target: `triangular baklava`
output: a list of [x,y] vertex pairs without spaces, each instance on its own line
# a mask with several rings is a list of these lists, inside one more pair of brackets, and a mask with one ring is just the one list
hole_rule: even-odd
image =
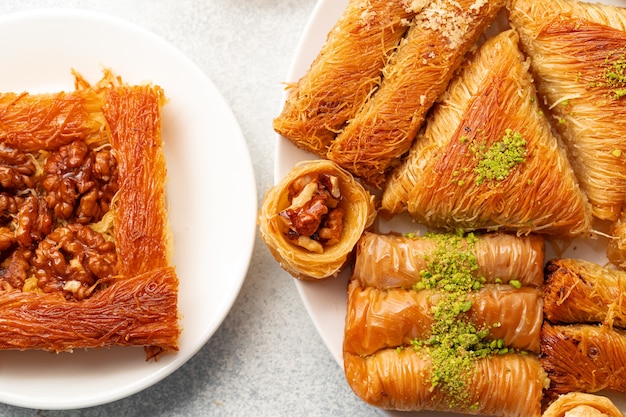
[[467,59],[459,76],[454,79],[442,99],[435,107],[407,157],[393,173],[384,188],[382,199],[382,210],[390,215],[406,210],[418,221],[432,227],[471,230],[507,230],[522,234],[537,232],[555,236],[578,236],[591,231],[591,215],[588,202],[581,192],[565,151],[553,134],[550,126],[538,105],[527,63],[518,48],[518,34],[512,30],[507,30],[487,40],[474,55]]
[[626,81],[626,8],[568,0],[512,0],[510,4],[510,23],[520,34],[523,49],[531,59],[531,68],[536,78],[538,91],[545,97],[547,105],[554,117],[556,127],[562,136],[572,155],[572,164],[580,182],[582,190],[586,193],[593,208],[593,214],[601,219],[616,220],[621,212],[626,194]]

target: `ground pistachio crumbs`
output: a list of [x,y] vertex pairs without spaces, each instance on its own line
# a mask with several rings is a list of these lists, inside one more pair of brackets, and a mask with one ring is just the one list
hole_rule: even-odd
[[432,362],[431,387],[440,389],[447,394],[451,407],[463,407],[476,408],[479,404],[470,404],[470,396],[468,388],[472,383],[473,377],[472,370],[474,361],[492,354],[503,354],[509,352],[503,340],[487,340],[489,328],[477,328],[466,320],[465,315],[473,305],[472,293],[484,286],[485,278],[477,274],[478,266],[474,249],[477,238],[473,233],[465,234],[460,232],[456,234],[442,234],[428,233],[424,238],[435,240],[436,244],[432,253],[424,255],[428,267],[420,272],[421,281],[414,285],[413,290],[434,289],[440,296],[433,307],[432,312],[434,319],[430,338],[425,340],[416,339],[411,342],[413,348],[429,355]]
[[603,63],[601,76],[600,76],[598,81],[590,83],[590,87],[601,87],[608,88],[612,96],[616,99],[620,99],[626,95],[626,54],[623,52],[613,52],[608,54]]
[[527,153],[527,143],[520,133],[507,128],[504,135],[499,141],[493,143],[489,148],[484,144],[471,143],[470,149],[474,156],[474,158],[477,162],[473,172],[476,174],[475,184],[479,185],[486,181],[501,181],[508,177],[508,176],[517,165],[525,162],[525,158]]

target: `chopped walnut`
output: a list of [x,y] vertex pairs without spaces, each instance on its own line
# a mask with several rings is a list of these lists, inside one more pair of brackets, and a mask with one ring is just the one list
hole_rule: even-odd
[[288,230],[286,236],[299,246],[313,252],[323,252],[323,245],[329,246],[339,243],[342,234],[345,211],[338,206],[342,197],[340,190],[338,177],[326,174],[321,174],[316,179],[308,176],[300,178],[292,183],[289,190],[290,206],[284,210],[280,214]]
[[2,189],[11,190],[23,190],[33,188],[35,175],[37,170],[35,163],[31,156],[20,151],[9,147],[4,144],[0,144],[0,185]]
[[104,213],[108,211],[111,200],[117,189],[117,164],[112,152],[108,149],[92,150],[82,141],[76,141],[61,147],[50,155],[44,167],[45,175],[42,185],[47,192],[46,201],[58,219],[68,220],[72,219],[78,223],[85,224],[99,221]]
[[23,198],[4,193],[0,193],[0,251],[5,251],[15,244],[16,240],[15,235],[17,213],[19,212],[20,205],[23,201]]
[[32,263],[34,267],[34,275],[38,280],[38,286],[45,292],[64,291],[67,298],[79,300],[89,297],[93,291],[98,281],[112,277],[116,272],[116,255],[114,242],[106,242],[103,236],[88,227],[75,223],[66,226],[57,228],[42,241],[37,248]]
[[17,217],[17,227],[15,231],[16,240],[21,247],[28,248],[36,244],[44,238],[52,229],[52,217],[45,200],[43,197],[28,196],[21,205]]
[[34,246],[50,232],[52,228],[52,217],[45,201],[42,197],[37,197],[30,195],[25,196],[27,197],[13,196],[4,193],[0,195],[0,250],[5,250],[16,244],[24,248],[30,248]]
[[28,272],[30,268],[30,260],[32,256],[32,252],[28,250],[19,249],[12,252],[0,265],[0,290],[10,290],[17,289],[21,290],[27,277]]
[[343,229],[343,220],[345,213],[342,208],[336,208],[330,212],[324,224],[320,227],[318,235],[319,235],[319,239],[326,242],[326,245],[333,245],[339,243]]

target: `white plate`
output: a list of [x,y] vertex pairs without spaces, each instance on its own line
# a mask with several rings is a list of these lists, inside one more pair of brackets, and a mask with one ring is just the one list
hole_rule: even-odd
[[52,91],[73,89],[72,67],[83,74],[88,81],[96,82],[101,78],[103,67],[110,67],[128,83],[150,81],[163,87],[169,101],[163,111],[163,134],[169,178],[168,187],[170,218],[174,240],[174,261],[180,281],[179,302],[183,329],[178,352],[147,363],[142,348],[116,348],[103,350],[77,351],[58,355],[45,352],[0,352],[0,401],[17,406],[44,409],[63,409],[87,407],[113,401],[137,392],[163,379],[189,360],[211,337],[225,318],[238,294],[248,269],[254,242],[257,204],[254,177],[247,147],[237,122],[226,102],[203,72],[177,49],[150,32],[119,19],[82,11],[57,9],[7,15],[0,18],[0,38],[7,40],[0,50],[0,91]]
[[[346,286],[348,278],[347,273],[343,273],[337,278],[318,282],[294,280],[303,302],[318,332],[338,364],[342,367],[342,345],[347,301]],[[348,0],[319,0],[305,28],[287,77],[287,81],[296,81],[306,72],[322,46],[328,33],[346,7]],[[289,173],[295,163],[302,160],[317,159],[314,155],[298,149],[282,136],[278,135],[275,153],[274,179],[276,183]],[[604,240],[588,241],[576,240],[561,255],[567,257],[574,257],[592,260],[602,264],[607,261],[604,250]],[[410,220],[407,215],[399,215],[389,222],[379,221],[379,231],[383,233],[391,230],[400,232],[415,231],[420,226]],[[626,412],[626,395],[611,395],[610,396],[622,411]],[[418,417],[436,417],[451,416],[451,414],[431,412],[420,412]],[[626,0],[604,0],[600,3],[614,4],[626,7]],[[415,413],[385,412],[391,416],[408,416]],[[548,248],[547,259],[556,256],[551,248]]]

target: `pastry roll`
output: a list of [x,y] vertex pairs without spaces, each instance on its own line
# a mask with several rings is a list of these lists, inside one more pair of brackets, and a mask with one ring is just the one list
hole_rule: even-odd
[[373,196],[347,172],[331,161],[325,160],[304,161],[295,166],[289,174],[267,192],[258,215],[258,222],[261,236],[275,258],[285,270],[298,279],[321,279],[336,275],[343,267],[362,233],[371,225],[376,215]]
[[626,272],[607,268],[588,261],[575,259],[553,259],[546,264],[546,281],[543,291],[545,317],[553,323],[604,323],[612,327],[626,327]]
[[328,147],[337,133],[356,112],[380,82],[382,69],[404,35],[411,19],[428,2],[424,0],[350,0],[341,17],[331,30],[321,50],[308,70],[298,81],[287,86],[287,98],[281,113],[273,122],[274,129],[298,147],[309,151],[320,157],[325,157]]
[[518,49],[518,36],[513,30],[507,30],[489,39],[474,55],[467,59],[459,76],[453,80],[441,102],[437,103],[405,160],[394,170],[383,191],[382,211],[390,215],[406,210],[417,221],[432,227],[469,230],[508,230],[521,235],[533,232],[560,237],[585,235],[591,231],[591,214],[589,205],[579,186],[566,154],[553,134],[550,125],[539,109],[527,63]]
[[623,417],[623,414],[608,397],[592,394],[579,392],[573,392],[561,395],[553,402],[549,405],[542,415],[542,417]]
[[490,1],[464,0],[437,0],[431,2],[414,19],[405,37],[388,64],[384,67],[381,85],[338,135],[329,148],[328,158],[336,162],[374,188],[381,189],[387,173],[409,149],[426,113],[445,88],[467,52],[475,43],[486,27],[493,22],[500,9],[504,7],[505,0]]
[[603,326],[582,324],[570,325],[553,325],[544,323],[541,333],[541,362],[551,381],[550,387],[546,392],[548,398],[553,398],[557,395],[573,391],[579,391],[593,393],[603,390],[626,392],[626,377],[624,373],[626,369],[626,331],[613,329]]
[[57,352],[83,348],[98,348],[116,345],[145,347],[149,359],[164,351],[177,351],[180,332],[178,321],[178,278],[170,260],[172,252],[165,197],[166,166],[161,137],[161,112],[165,99],[163,90],[157,85],[126,85],[107,69],[102,80],[92,87],[76,73],[76,92],[35,95],[3,95],[0,101],[0,158],[2,190],[0,201],[4,214],[0,228],[2,259],[0,270],[0,349],[41,349]]
[[592,205],[594,215],[603,220],[616,220],[621,211],[626,193],[626,145],[622,139],[626,134],[625,77],[626,9],[614,6],[569,0],[513,0],[510,5],[510,23],[520,34],[523,48],[530,58],[533,72],[536,76],[538,90],[544,96],[555,121],[555,125],[572,153],[572,162],[582,189],[587,195]]
[[[428,268],[428,257],[437,250],[442,241],[433,235],[411,237],[388,234],[383,235],[365,231],[358,243],[352,278],[359,281],[363,285],[382,289],[393,288],[408,288],[420,281],[420,272]],[[484,278],[486,283],[517,281],[522,285],[540,287],[543,283],[543,269],[545,250],[543,238],[537,235],[519,237],[502,233],[492,233],[490,234],[478,234],[468,242],[467,237],[459,238],[475,256],[477,267],[474,271],[475,275]]]
[[[436,320],[433,311],[435,306],[446,298],[440,292],[433,290],[390,289],[382,290],[370,287],[363,287],[356,281],[352,280],[349,284],[346,320],[343,349],[350,353],[365,356],[385,348],[411,345],[413,339],[430,339],[431,330]],[[471,293],[469,299],[472,305],[459,319],[472,323],[478,332],[487,331],[486,341],[500,340],[510,348],[539,353],[539,335],[543,319],[541,292],[536,288],[524,287],[517,289],[508,285],[486,285],[481,289]]]
[[513,354],[497,355],[474,361],[465,381],[463,394],[451,396],[448,391],[440,386],[432,388],[431,381],[433,369],[429,355],[408,348],[402,350],[386,349],[365,357],[344,352],[344,367],[348,383],[356,394],[367,403],[385,409],[408,411],[417,411],[428,410],[509,417],[539,417],[541,413],[542,390],[546,384],[546,376],[536,356],[531,354]]

